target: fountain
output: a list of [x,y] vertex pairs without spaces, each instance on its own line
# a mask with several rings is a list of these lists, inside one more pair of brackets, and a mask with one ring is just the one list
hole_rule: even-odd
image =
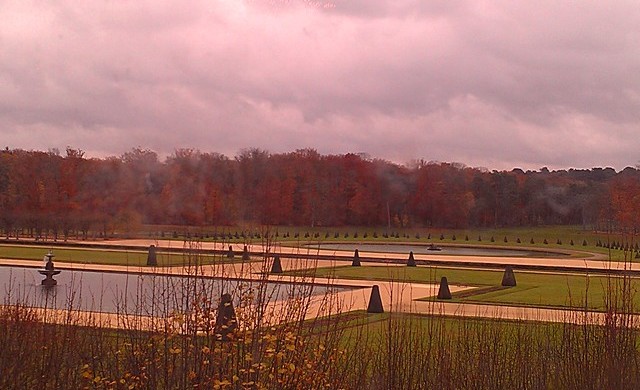
[[57,275],[62,271],[58,270],[55,270],[54,265],[52,260],[54,256],[50,250],[45,256],[45,268],[37,271],[46,277],[42,280],[41,285],[48,287],[51,287],[57,285],[57,281],[52,276]]
[[439,247],[432,243],[427,246],[427,250],[432,251],[440,251],[443,249]]

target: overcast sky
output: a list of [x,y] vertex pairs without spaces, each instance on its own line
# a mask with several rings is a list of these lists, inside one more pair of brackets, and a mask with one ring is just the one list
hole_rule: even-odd
[[311,147],[324,154],[360,153],[404,164],[416,159],[456,162],[492,169],[585,168],[608,165],[617,169],[640,164],[640,4],[636,1],[573,1],[337,0],[333,2],[282,0],[213,1],[113,0],[0,0],[0,147],[45,150],[69,146],[85,150],[89,157],[117,156],[134,147],[150,148],[165,157],[177,148],[192,148],[234,156],[243,148],[257,147],[276,153]]

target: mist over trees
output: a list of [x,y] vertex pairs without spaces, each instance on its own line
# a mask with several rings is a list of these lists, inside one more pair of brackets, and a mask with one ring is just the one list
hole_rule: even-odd
[[622,229],[636,231],[640,217],[640,171],[630,167],[618,173],[611,168],[525,171],[518,169],[507,171],[489,171],[453,163],[417,161],[411,166],[404,166],[358,154],[322,155],[310,148],[276,155],[260,149],[246,149],[233,158],[216,153],[206,153],[191,149],[179,149],[161,162],[154,151],[136,148],[120,156],[101,159],[85,158],[84,151],[68,148],[64,153],[5,149],[0,152],[0,228],[6,234],[19,229],[26,229],[39,235],[44,230],[64,237],[71,231],[79,232],[124,230],[147,224],[204,226],[249,223],[276,225],[319,226],[386,226],[390,223],[394,227],[509,227],[570,224],[599,229]]

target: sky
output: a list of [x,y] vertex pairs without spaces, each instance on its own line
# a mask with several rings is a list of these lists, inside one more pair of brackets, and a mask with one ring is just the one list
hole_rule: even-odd
[[0,0],[0,147],[41,150],[75,148],[84,150],[87,157],[117,156],[138,146],[166,156],[182,147],[234,156],[244,149],[257,148],[278,154],[309,147],[323,154],[363,153],[405,165],[417,160],[452,162],[491,169],[555,169],[608,167],[619,169],[640,164],[640,6],[636,0],[591,1],[377,0],[296,1],[292,0],[195,0],[183,1],[147,0]]

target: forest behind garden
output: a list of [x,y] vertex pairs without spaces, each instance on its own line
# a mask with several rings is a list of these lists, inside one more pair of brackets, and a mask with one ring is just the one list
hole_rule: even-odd
[[133,230],[144,224],[199,226],[231,226],[246,223],[279,226],[391,226],[395,228],[426,227],[464,228],[481,227],[513,227],[551,225],[581,225],[586,228],[602,230],[636,231],[640,218],[640,170],[630,167],[618,172],[611,168],[551,170],[544,167],[534,171],[518,169],[500,171],[469,167],[463,164],[419,160],[406,166],[360,154],[323,155],[310,148],[287,153],[271,153],[258,149],[247,149],[232,157],[190,149],[178,149],[162,161],[154,151],[136,148],[119,156],[103,158],[87,158],[82,150],[67,148],[65,152],[6,149],[0,151],[0,229],[7,235],[19,229],[38,233],[44,231],[66,236],[70,232]]

